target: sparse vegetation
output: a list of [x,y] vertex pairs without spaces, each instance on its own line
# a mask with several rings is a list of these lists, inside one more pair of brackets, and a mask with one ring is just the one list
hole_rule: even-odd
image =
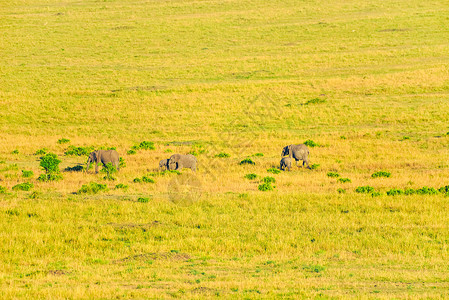
[[100,184],[93,182],[88,183],[90,184],[82,185],[82,186],[80,190],[78,190],[77,194],[96,194],[100,192],[107,191],[108,189],[106,184]]
[[44,155],[49,151],[45,148],[43,148],[38,150],[33,154],[38,155]]
[[109,162],[105,165],[104,166],[101,170],[102,173],[106,173],[106,176],[103,178],[106,180],[116,180],[116,177],[115,179],[114,174],[116,174],[118,170],[117,169],[113,164]]
[[22,177],[26,178],[30,178],[33,177],[34,174],[33,171],[27,170],[22,170]]
[[57,143],[60,144],[65,144],[70,142],[70,140],[65,138],[62,138],[58,140]]
[[315,170],[319,168],[320,164],[312,164],[311,166],[310,164],[310,169]]
[[147,197],[139,197],[137,201],[141,203],[148,203],[150,199]]
[[115,187],[115,189],[121,189],[125,191],[128,190],[129,186],[121,183],[119,185],[118,183]]
[[258,186],[258,190],[263,191],[271,191],[275,188],[270,184],[272,183],[263,183]]
[[66,167],[64,170],[64,171],[69,172],[80,172],[84,170],[85,166],[81,165],[75,165],[77,166],[70,167]]
[[7,188],[3,186],[0,186],[0,194],[6,194],[7,192]]
[[306,140],[304,143],[305,145],[312,148],[314,147],[318,147],[319,145],[312,140]]
[[339,176],[341,175],[336,172],[328,172],[327,175],[329,177],[336,178],[341,177]]
[[12,187],[12,190],[17,191],[27,191],[31,190],[34,186],[33,184],[28,182],[24,182],[16,185]]
[[[447,21],[447,1],[247,1],[129,1],[87,1],[2,1],[1,14],[0,163],[0,183],[8,193],[0,195],[0,225],[3,241],[0,245],[0,299],[204,299],[215,298],[246,299],[264,298],[271,299],[448,299],[447,281],[449,198],[447,191],[449,169],[447,112],[449,108]],[[92,172],[63,172],[63,180],[45,183],[37,182],[40,155],[34,156],[36,150],[46,147],[59,156],[61,169],[86,163],[85,156],[64,155],[69,146],[115,145],[128,166],[116,174],[117,181],[104,181]],[[310,148],[310,162],[321,166],[311,171],[293,164],[292,172],[274,175],[266,170],[278,165],[283,147],[310,139],[320,144]],[[198,152],[199,171],[155,176],[158,160],[169,157],[168,148],[174,153]],[[107,184],[112,191],[78,194],[78,189],[92,181]],[[135,155],[126,154],[133,144],[140,148],[140,141],[154,141],[155,150],[134,149]],[[29,192],[11,191],[12,186],[28,180],[35,185]],[[156,179],[156,183],[132,184],[133,178],[145,176]],[[258,189],[264,176],[273,176],[277,182],[265,187]],[[390,178],[370,178],[373,171],[391,171]],[[355,188],[372,184],[374,191],[363,194],[355,193]],[[32,179],[21,178],[21,170],[34,170]],[[248,154],[256,165],[238,165]],[[391,197],[385,193],[395,187],[405,192]],[[260,174],[252,181],[243,177],[248,173]],[[329,170],[341,173],[339,177],[326,177]],[[231,158],[213,158],[224,150]],[[338,183],[340,177],[348,177],[353,183]],[[56,144],[59,138],[71,138],[69,143]],[[128,190],[114,188],[119,183],[129,185]],[[193,145],[204,145],[202,155]],[[138,198],[148,198],[148,203],[138,203]],[[263,157],[251,156],[262,151]]]
[[262,178],[262,182],[267,183],[275,183],[276,181],[274,177],[267,176],[267,177]]
[[338,177],[337,182],[342,183],[349,183],[352,181],[348,178],[339,178]]

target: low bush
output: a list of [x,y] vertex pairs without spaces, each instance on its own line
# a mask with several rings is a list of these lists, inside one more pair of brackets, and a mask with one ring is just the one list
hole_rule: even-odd
[[153,150],[155,149],[154,142],[144,141],[143,141],[138,145],[139,149],[146,150]]
[[104,178],[104,179],[109,180],[113,180],[117,179],[112,175],[116,173],[117,173],[117,168],[110,162],[105,165],[104,166],[101,170],[101,172],[106,173],[106,175]]
[[16,190],[27,191],[31,190],[34,186],[32,183],[26,182],[24,183],[18,184],[12,187],[12,190]]
[[115,187],[115,189],[122,189],[126,191],[128,189],[128,185],[127,185],[120,183],[121,184],[117,184]]
[[260,184],[258,187],[259,190],[262,191],[270,191],[274,189],[274,187],[270,184],[272,183],[262,183],[264,184]]
[[393,196],[400,195],[404,194],[404,191],[400,189],[396,189],[395,188],[391,189],[385,193],[389,196]]
[[127,153],[129,155],[133,155],[137,153],[134,149],[130,149],[132,150],[128,150]]
[[58,140],[57,143],[60,144],[65,144],[70,142],[70,140],[65,138],[62,138]]
[[108,190],[106,184],[99,184],[94,182],[90,182],[90,183],[86,185],[82,185],[81,189],[76,193],[79,194],[95,194],[99,192],[106,191]]
[[12,151],[11,154],[19,154],[19,153],[18,149],[16,149]]
[[355,192],[360,193],[370,193],[374,192],[374,188],[370,186],[361,186],[356,188]]
[[94,149],[95,148],[91,146],[89,147],[81,147],[69,146],[65,153],[64,153],[65,155],[76,156],[80,156],[89,155]]
[[265,155],[262,153],[256,153],[251,156],[258,157],[262,157]]
[[307,140],[303,143],[307,146],[310,147],[318,147],[319,145],[312,140]]
[[197,156],[206,152],[206,149],[205,151],[204,146],[200,145],[195,145],[195,143],[192,147],[192,150],[188,153],[193,155],[196,156]]
[[407,188],[404,190],[404,194],[407,195],[411,195],[416,194],[416,190],[415,190],[411,188]]
[[155,180],[152,178],[145,176],[142,177],[142,182],[149,183],[155,183]]
[[274,168],[271,168],[267,169],[267,172],[275,174],[279,174],[281,171],[278,169]]
[[148,203],[150,199],[147,197],[139,197],[137,200],[138,202],[143,203]]
[[379,171],[374,173],[370,176],[373,178],[384,177],[391,177],[391,173],[383,171]]
[[133,181],[135,183],[141,183],[142,181],[142,179],[140,178],[134,178]]
[[344,193],[346,193],[346,190],[342,188],[338,188],[340,189],[337,189],[337,192],[341,194]]
[[62,179],[62,176],[59,174],[42,174],[36,179],[39,181],[45,182],[52,181],[57,181]]
[[427,187],[425,186],[420,189],[418,189],[416,190],[416,194],[423,195],[435,195],[439,193],[439,191],[434,188],[430,187]]
[[372,195],[370,196],[374,197],[377,197],[383,195],[379,192],[374,192],[370,194]]
[[348,178],[338,178],[337,181],[341,183],[349,183],[352,181]]
[[251,174],[247,174],[243,177],[250,180],[253,180],[257,178],[257,175],[253,173],[249,173]]
[[337,173],[335,172],[334,172],[328,172],[327,175],[329,177],[331,177],[336,178],[341,176]]
[[442,187],[438,189],[439,192],[444,194],[448,194],[449,192],[449,185]]
[[275,178],[267,176],[267,177],[262,178],[262,179],[261,181],[265,183],[274,183],[276,182]]
[[26,170],[22,170],[22,177],[26,178],[30,178],[33,177],[34,174],[33,171]]
[[230,154],[222,152],[216,155],[215,156],[215,157],[220,158],[226,158],[230,157]]
[[38,155],[44,155],[46,154],[48,150],[45,148],[43,148],[38,150],[33,154]]
[[248,164],[255,165],[255,162],[253,161],[249,158],[246,158],[242,160],[242,162],[241,160],[239,164],[241,165]]
[[310,167],[310,169],[314,170],[319,169],[317,168],[321,165],[319,164],[312,164]]

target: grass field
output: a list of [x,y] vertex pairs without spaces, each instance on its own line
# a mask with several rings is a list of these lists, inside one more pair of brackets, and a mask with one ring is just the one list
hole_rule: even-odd
[[[449,27],[449,1],[347,1],[173,0],[88,0],[14,0],[0,4],[0,266],[0,298],[59,299],[214,298],[449,298],[449,197],[441,188],[449,185]],[[67,170],[87,162],[87,156],[65,155],[69,147],[115,147],[126,163],[113,181],[103,179],[104,173]],[[311,170],[294,166],[292,171],[273,174],[267,169],[278,168],[283,146],[313,141],[317,146],[310,148]],[[200,164],[196,173],[183,169],[180,174],[157,172],[158,162],[174,153],[194,152]],[[46,182],[36,180],[42,172],[39,149],[59,155],[62,180]],[[88,194],[77,192],[91,182],[107,185],[106,191]],[[276,179],[271,191],[259,191],[264,176]],[[156,149],[129,151],[143,141],[153,142]],[[16,185],[29,182],[34,186],[28,191],[17,190]],[[154,179],[154,183],[133,182],[144,176]],[[372,177],[379,171],[390,173],[390,177]],[[369,193],[357,193],[357,188],[370,186]],[[397,189],[414,194],[391,195]],[[256,164],[238,164],[247,157]],[[33,171],[32,177],[23,177],[24,171]],[[257,174],[255,179],[244,178],[248,174]]]

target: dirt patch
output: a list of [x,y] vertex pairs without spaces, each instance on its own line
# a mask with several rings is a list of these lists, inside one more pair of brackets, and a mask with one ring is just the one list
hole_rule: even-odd
[[122,259],[116,260],[115,259],[114,263],[122,263],[136,261],[160,260],[184,261],[191,259],[190,255],[185,253],[169,252],[163,252],[159,253],[147,253],[131,256],[126,257]]
[[140,229],[144,232],[154,227],[156,227],[162,225],[162,223],[161,222],[156,220],[151,223],[140,224],[134,223],[110,223],[106,224],[109,225],[113,227],[117,230],[136,229]]

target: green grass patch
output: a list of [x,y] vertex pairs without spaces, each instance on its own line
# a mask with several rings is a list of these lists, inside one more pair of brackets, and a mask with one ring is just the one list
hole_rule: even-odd
[[86,156],[90,154],[94,149],[95,148],[91,146],[89,147],[77,147],[72,145],[68,147],[68,149],[63,153],[67,156]]
[[253,165],[255,165],[255,162],[249,158],[246,158],[242,160],[242,162],[241,160],[239,164],[242,165],[248,164]]
[[272,183],[262,183],[264,184],[260,184],[258,187],[258,190],[263,191],[271,191],[275,188],[270,184]]
[[267,177],[262,178],[262,180],[261,181],[265,183],[275,183],[276,181],[274,177],[267,176]]
[[398,189],[394,188],[389,190],[385,193],[389,196],[403,195],[404,193],[404,191],[400,189]]
[[374,192],[375,189],[373,187],[369,186],[361,186],[356,188],[355,192],[360,193],[370,193]]
[[34,173],[33,171],[29,170],[22,170],[22,177],[26,178],[30,178],[33,177]]
[[351,179],[347,178],[339,178],[338,177],[337,182],[342,183],[350,183],[351,181]]
[[216,155],[215,156],[215,157],[220,158],[229,158],[230,156],[230,154],[223,152],[220,153]]
[[332,178],[336,178],[341,177],[339,176],[341,175],[336,172],[329,172],[328,171],[327,176]]
[[48,149],[44,148],[38,150],[33,154],[38,155],[45,155],[48,151]]
[[307,140],[304,142],[304,146],[305,145],[312,148],[314,147],[318,147],[320,145],[318,144],[312,140]]
[[65,138],[60,138],[62,139],[58,139],[57,143],[60,144],[65,144],[70,142],[70,140]]
[[248,173],[250,174],[247,174],[243,177],[250,180],[253,180],[257,178],[258,177],[257,175],[253,173]]

